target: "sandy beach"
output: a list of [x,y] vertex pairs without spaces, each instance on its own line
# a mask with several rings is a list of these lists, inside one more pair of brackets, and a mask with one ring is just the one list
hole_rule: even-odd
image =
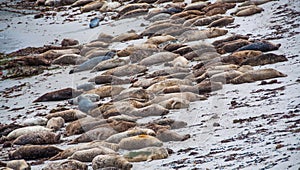
[[[186,127],[172,130],[179,134],[189,134],[190,138],[183,141],[173,141],[163,142],[163,147],[173,150],[167,158],[140,162],[133,162],[133,169],[209,169],[300,169],[300,138],[299,133],[300,89],[300,64],[299,60],[300,30],[300,3],[296,0],[279,0],[259,5],[264,11],[250,16],[240,17],[234,16],[234,22],[220,29],[229,30],[226,35],[196,41],[210,44],[214,42],[236,34],[249,36],[253,40],[266,40],[276,44],[281,44],[280,49],[270,52],[287,57],[287,61],[263,65],[253,66],[254,70],[272,68],[288,76],[241,84],[223,83],[222,89],[203,94],[208,100],[194,101],[190,102],[188,108],[170,109],[168,114],[161,116],[149,116],[137,120],[137,124],[147,123],[165,117],[186,122]],[[90,19],[103,14],[96,10],[80,14],[79,7],[72,8],[67,4],[64,10],[60,11],[56,7],[50,8],[48,17],[33,19],[41,11],[29,9],[22,11],[6,4],[5,1],[0,1],[2,5],[0,12],[1,17],[0,27],[1,61],[5,63],[15,58],[15,56],[8,56],[12,52],[29,47],[41,47],[45,46],[61,47],[61,41],[66,38],[74,39],[79,41],[79,46],[84,46],[98,39],[100,34],[104,33],[114,37],[131,31],[140,34],[153,23],[144,18],[149,11],[144,15],[122,19],[111,19],[115,14],[110,11],[102,22],[95,28],[89,28]],[[78,105],[69,104],[68,100],[40,102],[34,103],[32,102],[45,93],[70,87],[76,89],[78,85],[87,83],[89,79],[101,74],[107,70],[93,72],[89,69],[71,74],[69,72],[78,66],[74,65],[63,65],[49,64],[41,74],[27,77],[9,78],[4,77],[8,71],[1,65],[2,78],[0,87],[1,95],[0,120],[1,126],[12,124],[21,124],[27,119],[47,116],[52,109],[62,108],[79,110]],[[133,40],[118,42],[111,42],[105,49],[120,51],[131,45],[141,44],[149,40],[146,35]],[[147,71],[141,74],[124,76],[125,78],[141,80],[152,72],[166,68],[164,64],[147,66]],[[27,160],[33,170],[39,170],[53,162],[61,162],[59,161],[40,160]],[[5,148],[2,142],[0,162],[9,162],[8,154],[21,146],[13,145]],[[61,149],[69,148],[68,142],[81,135],[77,134],[69,137],[62,136],[62,142],[53,145]],[[191,60],[186,67],[190,70],[202,61]],[[111,100],[111,97],[105,97],[96,102],[99,106]],[[238,8],[241,3],[237,3],[235,7],[226,11],[224,15],[228,16]],[[65,134],[67,123],[55,133]],[[165,7],[168,2],[160,4],[149,3],[155,7]],[[130,89],[133,83],[122,85],[125,89]],[[86,162],[88,169],[92,169],[92,162]],[[121,149],[117,152],[122,155],[128,151]],[[208,29],[207,26],[198,26],[197,29]],[[121,6],[116,11],[129,2],[124,2]],[[231,53],[222,54],[222,57],[227,56]],[[104,86],[94,84],[96,88]],[[214,0],[208,0],[214,4]]]

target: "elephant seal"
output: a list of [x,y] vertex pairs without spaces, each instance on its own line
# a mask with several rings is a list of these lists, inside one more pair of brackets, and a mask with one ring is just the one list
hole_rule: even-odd
[[91,2],[93,2],[93,0],[79,0],[71,4],[71,7],[76,7],[83,6]]
[[241,75],[233,79],[231,82],[233,84],[249,83],[262,80],[273,78],[281,77],[285,77],[288,76],[274,69],[261,69],[259,70],[255,70],[244,73]]
[[262,41],[255,42],[248,45],[242,47],[236,50],[236,51],[251,50],[256,50],[264,52],[271,51],[279,49],[279,46],[280,48],[281,44],[274,44],[267,41],[262,40]]
[[273,53],[268,53],[266,54],[262,54],[257,56],[253,58],[249,58],[242,62],[241,65],[247,65],[256,66],[261,65],[272,64],[274,63],[287,61],[287,58],[283,55],[277,55]]
[[214,15],[216,16],[212,16],[204,17],[205,18],[201,17],[193,22],[190,26],[203,26],[208,25],[214,21],[219,19],[224,18],[220,15]]
[[57,58],[52,61],[52,64],[65,65],[78,65],[83,63],[89,59],[78,54],[65,54]]
[[154,147],[149,147],[145,148],[128,152],[123,155],[125,159],[129,161],[130,162],[134,162],[149,161],[153,160],[164,159],[168,157],[169,156],[168,151],[166,148]]
[[188,45],[177,43],[173,43],[169,44],[163,47],[164,50],[171,52],[175,51],[175,50],[180,48],[183,47],[187,46]]
[[255,6],[249,6],[248,8],[241,10],[234,15],[241,17],[242,16],[248,16],[253,15],[257,13],[259,13],[265,10],[262,9],[264,8],[258,7],[254,5]]
[[204,100],[208,99],[204,96],[195,94],[196,93],[188,92],[184,92],[180,93],[171,93],[162,95],[158,95],[153,99],[146,103],[159,103],[163,101],[167,100],[171,98],[179,98],[190,101],[191,102],[192,102],[200,100]]
[[189,134],[185,135],[181,135],[175,132],[168,129],[160,129],[157,131],[157,135],[156,137],[163,142],[176,141],[183,141],[191,137],[190,136]]
[[141,35],[144,36],[151,36],[157,32],[161,30],[173,27],[180,26],[179,24],[167,23],[162,23],[160,24],[155,24],[148,27],[143,31]]
[[52,117],[52,118],[48,120],[46,127],[55,131],[57,131],[64,126],[65,122],[65,120],[61,117]]
[[69,38],[65,38],[61,41],[61,45],[64,47],[70,46],[74,46],[79,44],[79,41],[74,39]]
[[129,4],[128,4],[122,7],[118,12],[119,16],[121,16],[128,12],[136,9],[148,8],[151,6],[147,3],[131,3]]
[[176,58],[172,61],[169,63],[174,67],[188,67],[189,62],[185,57],[181,56],[180,56]]
[[114,59],[109,59],[102,62],[101,62],[94,67],[93,68],[91,72],[101,71],[110,69],[121,66],[125,65],[129,63],[129,60],[126,60],[118,58],[112,58]]
[[80,10],[82,13],[87,12],[89,12],[93,10],[96,10],[102,7],[104,3],[104,1],[100,0],[98,1],[94,1],[87,4],[81,7]]
[[95,77],[90,79],[90,80],[88,81],[93,82],[98,85],[99,84],[106,84],[117,85],[128,84],[134,81],[135,80],[129,79],[122,79],[118,77],[111,75],[99,75]]
[[[76,89],[79,90],[88,91],[94,89],[95,89],[95,85],[91,83],[82,83],[84,84],[77,85]],[[85,96],[81,95],[77,97],[77,99],[81,96],[89,98],[91,101],[92,99],[90,98],[96,98],[97,100],[97,97],[93,96],[94,97],[90,96]]]
[[105,56],[105,55],[110,53],[111,52],[115,52],[113,53],[117,52],[114,50],[104,49],[100,47],[99,48],[95,47],[84,47],[81,51],[81,55],[82,55],[86,56],[84,57],[90,59],[101,56]]
[[[187,68],[177,67],[171,67],[167,68],[160,70],[155,71],[145,76],[147,78],[153,78],[161,76],[166,76],[178,73],[188,73],[191,71]],[[166,79],[164,78],[158,78],[156,79],[162,80]]]
[[132,84],[132,87],[140,87],[144,89],[145,89],[154,84],[161,81],[166,80],[166,78],[161,76],[157,76],[159,77],[151,79],[146,79],[142,78]]
[[117,155],[97,155],[92,161],[92,166],[93,170],[96,170],[106,168],[115,168],[125,170],[129,170],[131,169],[133,165],[127,161],[124,157]]
[[30,144],[35,145],[52,144],[56,144],[60,142],[60,134],[58,134],[58,135],[52,132],[46,131],[42,131],[44,132],[35,132],[27,134],[22,135],[17,138],[13,141],[13,144],[18,145],[23,145]]
[[133,109],[129,112],[128,112],[123,113],[131,116],[143,117],[156,116],[160,116],[165,115],[169,113],[169,110],[168,110],[161,106],[157,104],[153,104],[142,108],[136,109],[135,108]]
[[122,139],[119,143],[119,147],[122,149],[129,150],[133,150],[140,149],[153,146],[159,147],[163,145],[163,143],[158,139],[152,136],[146,135],[137,135],[139,136],[135,136]]
[[189,80],[172,79],[168,79],[164,80],[160,82],[154,84],[147,88],[147,92],[148,91],[152,93],[157,93],[161,92],[164,88],[175,85],[192,85],[192,82]]
[[131,33],[124,33],[119,35],[115,37],[110,41],[114,42],[122,42],[132,40],[139,39],[140,37],[137,33],[133,32],[129,32]]
[[156,64],[160,64],[162,63],[171,61],[180,56],[177,54],[175,54],[171,52],[159,52],[161,53],[157,53],[150,56],[141,60],[139,64],[141,65],[148,66]]
[[187,4],[189,5],[185,6],[184,11],[194,10],[198,10],[201,11],[202,9],[210,4],[210,2],[194,2],[196,3]]
[[62,151],[62,150],[54,146],[46,145],[25,145],[27,146],[22,146],[16,150],[9,153],[9,158],[12,159],[20,159],[31,160],[44,158],[48,158],[52,157]]
[[112,116],[107,119],[109,120],[124,121],[131,122],[135,122],[140,118],[138,117],[125,115],[123,114],[116,116]]
[[6,165],[7,168],[10,168],[14,170],[29,170],[31,169],[30,164],[29,164],[23,159],[19,159],[21,160],[12,160],[7,162]]
[[42,126],[47,124],[48,119],[47,119],[43,117],[35,117],[27,119],[26,119],[20,124],[24,126],[29,126],[40,125]]
[[112,100],[115,101],[120,101],[126,99],[135,99],[139,101],[139,100],[148,101],[152,96],[152,94],[147,91],[147,90],[139,88],[131,88],[127,89],[123,91],[118,95],[112,97]]
[[65,121],[66,122],[70,122],[78,119],[83,118],[87,116],[86,114],[78,110],[77,110],[69,109],[71,110],[67,110],[58,112],[51,113],[46,116],[47,119],[50,119],[54,117],[62,117]]
[[66,126],[66,135],[69,136],[77,134],[79,134],[83,133],[92,129],[96,126],[105,124],[110,122],[104,119],[94,118],[89,116],[89,117],[82,118],[77,120],[70,123]]
[[123,19],[128,18],[135,17],[143,15],[146,15],[148,13],[148,9],[136,9],[131,11],[130,11],[119,17],[119,19]]
[[101,56],[92,58],[86,61],[78,66],[73,70],[70,71],[70,74],[77,72],[79,72],[92,69],[98,64],[103,61],[110,59],[116,54],[112,52],[110,53],[108,54],[110,55]]
[[215,27],[223,27],[228,25],[234,22],[234,18],[232,17],[223,17],[223,18],[216,20],[212,22],[207,26],[208,28]]
[[33,101],[33,103],[38,102],[55,101],[59,101],[74,98],[72,97],[76,97],[82,93],[82,92],[76,90],[71,88],[65,88],[63,89],[54,91],[46,93],[40,97]]
[[154,36],[150,38],[146,41],[146,43],[151,44],[159,45],[160,44],[168,41],[172,41],[176,39],[176,38],[170,35],[163,35],[161,36]]
[[161,102],[158,104],[160,105],[167,109],[177,109],[188,108],[190,103],[188,100],[183,99],[175,97],[176,98],[172,98]]
[[245,51],[240,51],[232,53],[231,55],[222,57],[221,60],[223,62],[227,63],[240,65],[243,62],[249,58],[253,58],[257,56],[262,54],[262,52],[261,51],[249,50],[243,50]]
[[67,161],[59,162],[53,162],[48,164],[41,169],[43,170],[69,170],[73,169],[88,170],[88,166],[86,164],[76,160],[65,160]]
[[53,60],[65,54],[79,54],[80,52],[80,50],[78,49],[65,49],[61,50],[49,50],[45,52],[40,54],[39,56],[48,60]]
[[158,119],[153,121],[153,123],[164,126],[170,126],[171,129],[178,129],[183,128],[187,126],[187,123],[183,121],[180,121],[168,118],[164,118],[162,119]]
[[77,151],[89,149],[94,148],[100,147],[100,148],[104,147],[110,149],[114,151],[118,151],[119,150],[119,146],[116,144],[106,142],[97,140],[87,143],[82,143],[79,145],[72,146],[68,148],[51,158],[50,160],[56,160],[65,159],[69,157],[74,153]]
[[210,92],[219,90],[223,88],[223,86],[221,82],[217,82],[206,80],[208,81],[203,81],[197,84],[196,86],[198,87],[199,93],[200,94],[208,93]]
[[186,31],[177,38],[181,41],[192,41],[201,40],[209,38],[213,38],[227,34],[228,30],[216,28],[211,28],[207,30],[196,30]]
[[78,101],[78,109],[83,112],[86,113],[90,112],[88,111],[94,109],[98,106],[98,105],[94,103],[88,98],[81,96],[79,96],[78,99],[79,103]]
[[116,134],[111,136],[104,141],[106,141],[110,143],[117,143],[117,144],[123,139],[129,137],[140,135],[149,135],[154,136],[156,135],[154,131],[150,129],[141,128],[137,127],[130,129],[124,132],[118,133]]
[[99,127],[88,131],[84,133],[78,137],[73,140],[70,144],[78,143],[89,142],[95,140],[104,140],[113,135],[118,133],[118,132],[108,125],[104,125],[100,125],[103,127]]
[[231,71],[226,71],[222,73],[214,74],[216,75],[211,76],[210,80],[214,82],[220,82],[224,84],[228,83],[233,79],[243,74],[242,72],[234,70],[229,70]]
[[221,54],[223,54],[236,51],[238,49],[244,46],[251,44],[252,43],[247,40],[242,39],[238,39],[238,40],[231,41],[226,43],[221,47],[216,50]]
[[105,75],[113,75],[118,77],[127,76],[133,76],[137,74],[146,72],[148,70],[146,66],[139,65],[135,64],[130,64],[126,65],[114,68],[107,71],[102,74]]
[[46,128],[42,126],[26,126],[28,127],[24,127],[16,129],[11,132],[7,135],[7,138],[10,140],[15,139],[22,135],[25,135],[30,133],[41,132],[48,131],[48,132],[52,131],[52,129]]
[[114,151],[108,148],[103,147],[99,146],[95,148],[93,148],[87,149],[74,152],[68,159],[74,159],[83,162],[92,162],[93,158],[97,156],[98,155],[108,155],[116,154],[117,156],[117,152]]
[[225,43],[236,40],[241,39],[248,40],[249,38],[250,37],[238,34],[235,34],[226,38],[214,41],[214,42],[211,44],[217,48],[222,47]]
[[143,43],[145,44],[139,44],[131,45],[122,50],[118,51],[117,54],[120,57],[125,57],[130,55],[134,53],[134,52],[139,50],[139,51],[143,50],[152,51],[152,52],[154,51],[158,51],[157,48],[157,46],[153,44],[147,44]]
[[100,98],[102,98],[111,97],[116,95],[123,91],[126,88],[120,87],[122,86],[110,85],[106,85],[86,92],[86,94],[96,94],[100,96]]

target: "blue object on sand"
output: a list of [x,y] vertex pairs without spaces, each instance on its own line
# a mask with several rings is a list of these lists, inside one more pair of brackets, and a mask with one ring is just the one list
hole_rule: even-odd
[[90,28],[94,28],[98,26],[99,26],[100,18],[96,17],[92,19],[91,18],[89,26]]

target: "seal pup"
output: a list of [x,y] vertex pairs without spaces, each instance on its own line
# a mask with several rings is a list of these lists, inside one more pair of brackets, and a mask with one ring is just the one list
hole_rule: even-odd
[[86,164],[76,160],[66,160],[62,162],[52,162],[43,167],[42,170],[69,170],[73,169],[88,170],[88,166]]
[[159,147],[163,145],[163,143],[158,139],[152,136],[146,135],[139,135],[137,136],[129,137],[122,139],[121,140],[119,143],[119,147],[122,149],[129,150],[133,150],[140,149],[153,146]]
[[117,155],[118,153],[108,148],[103,147],[99,146],[95,148],[93,148],[82,150],[77,151],[72,154],[68,159],[74,159],[83,162],[92,162],[93,158],[94,158],[98,155],[113,155],[113,154]]
[[9,158],[12,159],[20,159],[31,160],[45,158],[49,158],[54,156],[60,152],[62,151],[62,150],[54,146],[46,145],[24,145],[26,146],[22,146],[16,150],[9,153]]
[[60,142],[60,134],[56,134],[52,132],[47,131],[44,131],[40,132],[35,132],[27,134],[22,135],[17,138],[13,141],[13,144],[18,145],[23,145],[30,144],[35,145],[52,144],[56,144]]
[[253,82],[267,79],[281,77],[286,77],[287,75],[280,72],[274,69],[270,69],[272,68],[268,69],[264,69],[256,70],[249,71],[237,77],[232,80],[231,81],[232,85],[233,84],[250,83]]
[[93,170],[97,170],[99,169],[111,167],[124,170],[129,170],[131,169],[133,165],[130,163],[123,157],[119,155],[97,155],[92,161],[92,166]]
[[48,120],[46,127],[47,128],[51,129],[55,131],[57,131],[64,126],[65,122],[65,120],[61,117],[52,117],[52,118]]
[[128,152],[123,155],[125,159],[129,161],[130,162],[134,162],[149,161],[153,160],[164,159],[168,157],[169,156],[168,151],[166,148],[156,147],[149,147],[145,148]]

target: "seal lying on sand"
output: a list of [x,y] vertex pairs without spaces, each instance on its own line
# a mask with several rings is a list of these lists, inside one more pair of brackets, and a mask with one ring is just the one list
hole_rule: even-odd
[[54,131],[58,131],[60,128],[64,126],[65,122],[65,120],[61,117],[54,117],[49,120],[48,121],[46,127],[50,129],[53,129]]
[[68,122],[76,120],[87,116],[86,114],[78,110],[75,110],[71,109],[69,110],[61,111],[59,112],[51,113],[46,116],[47,119],[50,119],[54,117],[61,117],[66,121],[64,122]]
[[98,155],[102,155],[115,154],[117,155],[118,153],[108,148],[103,147],[99,146],[95,148],[93,148],[87,149],[74,152],[69,158],[69,159],[73,159],[84,162],[92,162],[93,158],[97,156]]
[[18,138],[19,136],[28,134],[38,132],[43,132],[48,131],[48,132],[52,131],[52,129],[46,128],[42,126],[26,126],[28,127],[24,127],[16,129],[11,132],[7,135],[7,138],[10,140]]
[[65,88],[60,90],[49,92],[45,94],[33,101],[33,103],[37,102],[54,101],[59,101],[63,100],[70,99],[77,96],[81,94],[83,92],[76,91],[75,89],[69,88]]
[[133,165],[127,161],[124,157],[117,155],[97,155],[92,161],[92,166],[93,170],[96,170],[106,168],[115,168],[125,170],[129,170],[131,169]]
[[95,140],[95,141],[87,143],[81,143],[80,145],[76,145],[68,148],[51,158],[50,160],[54,160],[65,159],[69,157],[74,153],[77,151],[89,149],[93,148],[102,147],[108,148],[114,151],[118,151],[119,147],[117,144],[108,143],[103,141]]
[[128,152],[123,155],[125,159],[126,159],[130,162],[134,162],[149,161],[153,160],[164,159],[168,157],[169,156],[168,151],[166,148],[154,147],[149,147],[145,148]]
[[140,149],[148,147],[155,146],[159,147],[163,145],[163,143],[158,139],[152,136],[146,135],[137,135],[139,136],[135,136],[122,139],[119,143],[119,147],[122,149],[131,150]]
[[237,51],[250,50],[256,50],[264,52],[275,50],[280,49],[278,48],[282,45],[280,44],[274,44],[267,41],[263,41],[265,40],[261,41],[255,42],[237,49]]
[[112,143],[118,143],[124,138],[125,138],[138,135],[149,135],[154,136],[156,135],[154,131],[150,129],[146,129],[137,127],[134,128],[127,131],[116,134],[111,136],[104,141],[106,141]]
[[59,162],[54,162],[50,163],[42,168],[42,170],[69,170],[73,169],[88,170],[88,166],[85,164],[79,161],[75,160],[65,160],[67,161]]
[[246,83],[250,83],[256,81],[268,79],[273,78],[280,77],[284,77],[288,76],[274,69],[262,69],[260,70],[255,70],[244,73],[241,75],[235,78],[231,81],[231,83],[236,84]]
[[9,158],[12,159],[20,159],[31,160],[44,158],[48,158],[52,157],[62,151],[62,150],[54,146],[44,145],[25,145],[27,146],[22,146],[16,150],[10,153],[9,154]]
[[60,139],[60,134],[58,134],[58,135],[52,132],[47,131],[43,131],[41,132],[35,132],[27,134],[22,135],[17,138],[13,141],[13,144],[20,145],[32,144],[33,145],[51,144],[54,144],[59,143]]

